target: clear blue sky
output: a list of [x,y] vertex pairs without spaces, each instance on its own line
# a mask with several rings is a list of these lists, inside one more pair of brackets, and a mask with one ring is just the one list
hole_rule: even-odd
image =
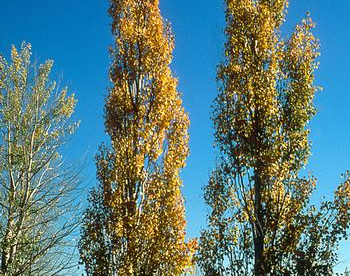
[[[109,64],[107,48],[112,41],[107,13],[108,0],[0,0],[0,52],[8,56],[11,43],[19,47],[22,41],[30,42],[33,47],[33,55],[40,61],[50,58],[55,60],[55,71],[52,77],[57,78],[61,73],[64,78],[63,83],[69,85],[71,91],[75,92],[79,100],[76,115],[82,121],[80,129],[64,152],[69,160],[75,160],[86,154],[89,164],[85,174],[87,183],[92,186],[96,184],[94,163],[93,159],[99,144],[107,139],[103,131],[103,105],[108,86],[107,71]],[[176,38],[176,46],[172,67],[180,82],[179,89],[183,94],[185,108],[190,113],[191,125],[190,131],[191,139],[190,144],[191,154],[186,168],[183,172],[184,190],[186,201],[189,237],[198,236],[200,230],[205,224],[205,208],[202,197],[202,188],[206,183],[213,165],[214,153],[212,146],[212,125],[209,118],[211,103],[216,94],[215,71],[222,54],[224,19],[223,0],[161,0],[162,15],[171,21]],[[316,100],[318,113],[311,123],[311,138],[313,142],[312,156],[308,168],[319,179],[318,190],[315,201],[323,195],[331,197],[333,191],[340,181],[340,174],[350,168],[350,38],[350,2],[343,0],[330,1],[322,0],[290,0],[290,7],[286,23],[283,29],[285,34],[289,33],[297,22],[310,10],[312,18],[317,22],[316,36],[320,38],[322,55],[320,59],[321,65],[317,75],[317,84],[324,87],[324,91],[319,93]],[[350,266],[350,245],[343,245],[341,261]]]

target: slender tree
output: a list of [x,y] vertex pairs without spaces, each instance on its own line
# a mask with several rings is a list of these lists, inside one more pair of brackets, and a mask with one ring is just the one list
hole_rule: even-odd
[[302,169],[307,163],[310,152],[309,130],[308,123],[315,113],[313,101],[317,89],[314,84],[314,72],[317,67],[316,59],[319,54],[319,46],[311,31],[315,23],[308,17],[300,23],[287,41],[281,40],[280,29],[283,22],[288,4],[286,0],[226,0],[226,30],[225,59],[219,67],[218,72],[219,93],[215,101],[213,115],[216,145],[220,152],[217,167],[205,189],[205,199],[211,211],[208,218],[209,227],[201,233],[198,261],[205,275],[332,275],[334,266],[337,261],[337,247],[340,239],[346,237],[346,231],[349,227],[350,191],[348,175],[344,176],[344,182],[336,191],[334,201],[322,203],[319,210],[309,204],[310,197],[315,188],[316,182],[313,177],[303,177]]
[[11,61],[7,62],[4,57],[0,56],[0,209],[0,275],[66,275],[69,268],[72,264],[73,256],[67,249],[71,245],[70,236],[78,224],[76,197],[74,193],[79,182],[75,168],[65,166],[59,153],[60,146],[66,141],[69,135],[75,131],[77,124],[70,120],[76,103],[74,96],[67,96],[67,87],[60,90],[56,89],[56,83],[49,80],[49,75],[53,65],[53,61],[49,60],[37,67],[30,65],[31,45],[23,44],[20,52],[12,46]]
[[173,76],[170,69],[174,41],[169,24],[165,23],[160,13],[158,0],[111,0],[109,12],[112,19],[112,28],[115,44],[111,51],[113,62],[110,71],[110,78],[113,85],[106,100],[105,111],[105,128],[111,140],[111,147],[102,146],[97,157],[97,176],[100,183],[99,187],[92,192],[89,199],[90,204],[86,212],[80,244],[81,259],[88,275],[181,275],[191,266],[191,258],[194,242],[185,243],[185,217],[184,202],[181,192],[182,181],[179,176],[180,171],[184,166],[188,151],[188,131],[189,119],[182,106],[180,95],[177,91],[177,81]]

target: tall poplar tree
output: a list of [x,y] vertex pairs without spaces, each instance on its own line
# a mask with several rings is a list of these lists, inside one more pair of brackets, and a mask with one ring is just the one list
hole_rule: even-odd
[[189,119],[184,110],[177,87],[177,79],[173,77],[170,67],[174,45],[174,40],[169,24],[164,22],[160,13],[158,0],[111,0],[109,12],[112,19],[112,28],[115,44],[110,51],[113,61],[110,71],[111,88],[105,104],[105,128],[111,140],[111,146],[102,145],[97,160],[97,176],[100,183],[99,187],[92,192],[89,199],[90,203],[85,215],[80,244],[81,260],[88,275],[181,275],[191,266],[191,257],[194,243],[185,243],[185,217],[184,202],[181,192],[182,182],[179,175],[180,171],[185,165],[185,160],[188,155],[188,133]]
[[226,31],[225,58],[218,70],[219,92],[214,105],[213,118],[215,129],[215,142],[220,153],[217,166],[205,190],[205,199],[211,211],[208,217],[209,227],[201,233],[198,262],[205,275],[332,275],[334,266],[337,262],[337,248],[340,239],[346,237],[346,232],[349,226],[350,202],[350,189],[348,175],[344,175],[344,183],[340,185],[335,194],[334,201],[322,203],[319,211],[308,203],[317,183],[313,177],[302,177],[302,169],[307,163],[310,152],[310,147],[308,122],[315,114],[313,100],[317,88],[314,84],[314,72],[317,67],[317,58],[319,54],[319,45],[312,33],[313,23],[309,16],[299,24],[289,39],[285,41],[281,38],[280,29],[284,21],[288,2],[284,0],[225,0],[226,8]]

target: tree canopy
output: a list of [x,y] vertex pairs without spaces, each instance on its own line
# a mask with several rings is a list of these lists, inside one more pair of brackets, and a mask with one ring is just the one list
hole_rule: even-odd
[[340,239],[346,237],[346,232],[349,227],[349,207],[350,191],[348,175],[344,175],[344,181],[336,191],[332,202],[323,202],[319,209],[310,205],[310,198],[316,186],[316,178],[310,175],[305,177],[304,168],[310,155],[309,121],[315,115],[314,98],[317,88],[314,83],[314,73],[318,66],[319,44],[311,32],[315,25],[309,16],[297,26],[289,39],[285,40],[281,37],[281,26],[285,19],[288,3],[284,0],[226,0],[225,58],[218,68],[219,91],[214,104],[212,116],[215,130],[215,143],[219,153],[217,165],[205,190],[205,200],[210,209],[208,220],[208,228],[201,233],[198,261],[205,275],[333,275],[333,268],[337,261],[337,249]]
[[80,244],[81,259],[89,275],[181,275],[191,267],[194,242],[185,243],[185,218],[184,201],[181,192],[182,183],[179,174],[185,163],[188,153],[188,133],[189,119],[182,105],[180,94],[177,90],[177,80],[173,75],[169,66],[171,62],[174,40],[170,25],[162,19],[159,8],[159,2],[155,0],[138,1],[134,0],[112,0],[110,4],[109,13],[112,19],[112,28],[115,44],[110,51],[113,61],[110,71],[110,79],[112,83],[105,105],[105,129],[111,140],[111,146],[102,145],[96,159],[97,167],[97,175],[100,185],[90,195],[90,205],[86,212]]

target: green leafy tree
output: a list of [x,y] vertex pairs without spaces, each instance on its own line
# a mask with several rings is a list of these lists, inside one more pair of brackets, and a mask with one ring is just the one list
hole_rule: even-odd
[[215,143],[220,153],[217,166],[205,190],[205,200],[210,208],[208,219],[209,227],[201,233],[198,262],[205,275],[333,275],[333,268],[337,261],[337,250],[340,239],[347,237],[347,230],[349,226],[350,195],[349,176],[345,175],[344,180],[335,193],[333,201],[322,202],[319,209],[310,205],[310,198],[315,188],[316,180],[312,177],[302,177],[310,152],[310,147],[308,122],[315,114],[313,100],[317,88],[314,84],[314,72],[317,67],[317,58],[319,54],[319,45],[312,33],[315,23],[308,17],[299,24],[289,39],[282,40],[280,28],[284,21],[288,3],[284,0],[226,0],[226,30],[225,59],[219,67],[218,74],[219,92],[214,105],[213,118],[215,129]]
[[189,119],[184,110],[177,88],[177,80],[173,77],[170,67],[174,43],[169,24],[165,24],[160,13],[158,0],[111,0],[109,12],[112,19],[112,30],[116,45],[110,50],[114,61],[109,73],[113,85],[106,100],[105,111],[105,129],[111,139],[111,147],[102,146],[97,157],[97,176],[100,183],[99,187],[92,192],[89,199],[90,204],[85,214],[80,245],[80,255],[88,275],[179,275],[185,272],[191,267],[194,242],[185,243],[185,217],[184,202],[181,192],[182,183],[179,174],[185,163],[188,153],[188,133]]
[[67,89],[57,90],[56,83],[49,80],[49,75],[53,65],[53,61],[49,60],[37,68],[31,65],[31,45],[23,44],[20,51],[12,46],[11,61],[7,62],[4,57],[0,56],[0,209],[0,275],[67,275],[67,270],[72,264],[73,254],[66,249],[71,245],[70,238],[71,233],[76,229],[78,221],[74,192],[78,184],[77,172],[74,168],[64,165],[59,151],[60,147],[75,130],[77,125],[70,120],[76,103],[74,96],[67,96]]

